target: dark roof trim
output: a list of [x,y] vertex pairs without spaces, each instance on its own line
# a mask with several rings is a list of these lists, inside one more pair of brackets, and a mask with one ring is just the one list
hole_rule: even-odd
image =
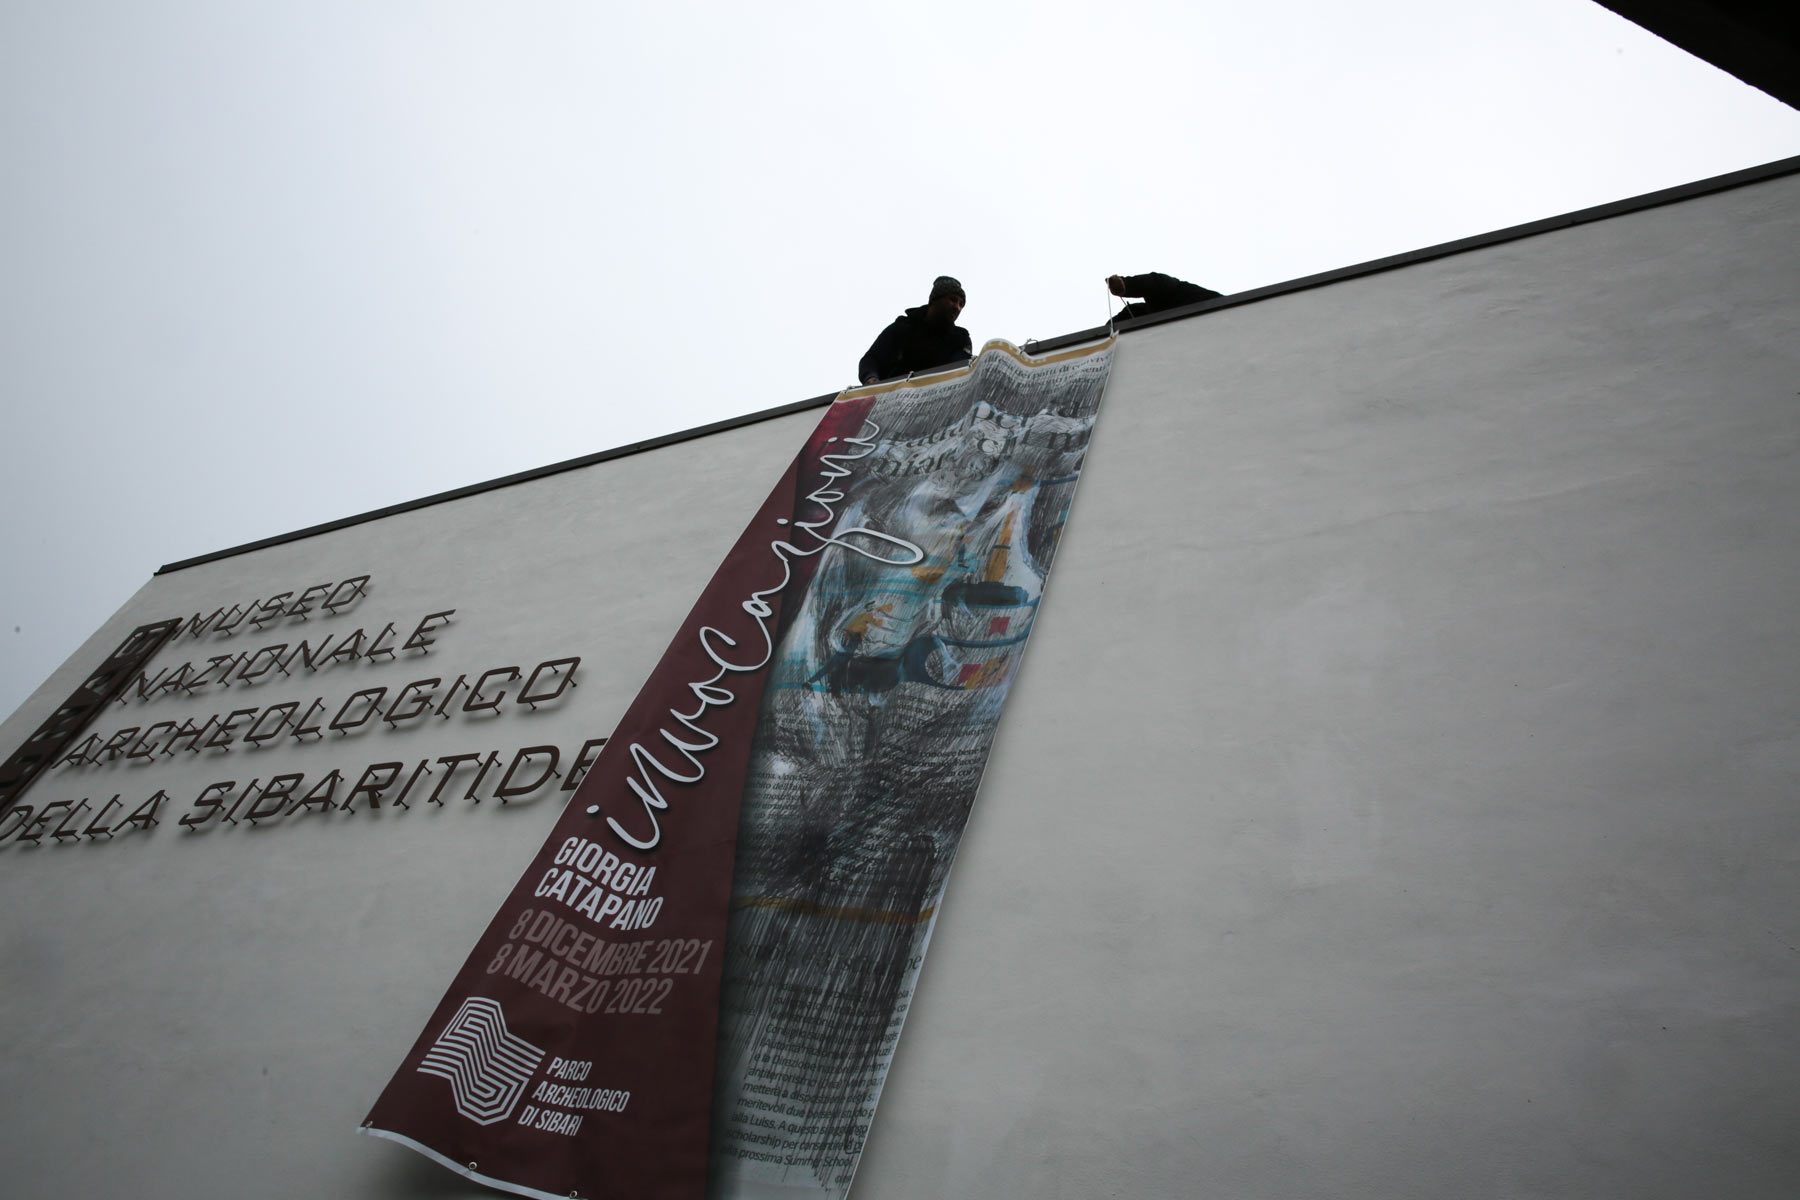
[[799,412],[831,403],[838,393],[831,393],[594,453],[401,503],[164,565],[154,573],[162,574],[391,516],[396,514],[521,483]]
[[[1793,174],[1800,173],[1800,155],[1636,197],[1214,299],[1117,323],[1116,329],[1122,333],[1467,252]],[[831,393],[494,479],[161,566],[159,575],[445,502],[828,405],[837,394]],[[1050,352],[1108,335],[1104,325],[1042,341],[1028,341],[1023,348],[1031,354]]]
[[[1800,155],[1707,179],[1458,240],[1118,322],[1115,328],[1122,333],[1361,277],[1662,206],[1800,172]],[[1026,343],[1027,352],[1037,353],[1083,342],[1105,333],[1104,326],[1044,341]]]
[[1800,109],[1800,19],[1789,5],[1761,0],[1597,0],[1602,6],[1687,52],[1790,105]]

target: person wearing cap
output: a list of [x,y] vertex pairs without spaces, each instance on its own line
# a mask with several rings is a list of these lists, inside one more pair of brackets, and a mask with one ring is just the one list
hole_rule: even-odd
[[1112,294],[1121,298],[1142,297],[1138,303],[1126,303],[1114,320],[1137,317],[1218,297],[1221,293],[1162,273],[1151,272],[1132,276],[1110,275],[1106,281]]
[[970,334],[955,323],[967,301],[960,281],[948,276],[939,276],[932,285],[927,305],[908,309],[879,334],[859,363],[857,378],[866,384],[967,359],[973,355]]

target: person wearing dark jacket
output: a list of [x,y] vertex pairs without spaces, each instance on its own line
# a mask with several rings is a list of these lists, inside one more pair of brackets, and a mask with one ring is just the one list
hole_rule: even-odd
[[941,276],[934,280],[927,305],[908,309],[880,333],[858,364],[858,377],[865,385],[972,357],[970,334],[955,323],[967,300],[961,284],[950,276]]
[[1218,297],[1221,293],[1160,273],[1153,272],[1134,276],[1108,276],[1107,283],[1113,295],[1123,298],[1142,297],[1139,303],[1127,303],[1115,319],[1137,317]]

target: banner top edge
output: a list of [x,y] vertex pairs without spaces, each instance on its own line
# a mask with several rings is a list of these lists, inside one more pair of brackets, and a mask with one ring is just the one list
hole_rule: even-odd
[[956,367],[946,370],[934,371],[885,382],[846,389],[837,396],[833,402],[874,397],[895,391],[931,385],[962,376],[972,372],[981,359],[991,352],[1004,354],[1027,366],[1044,366],[1098,353],[1112,347],[1119,339],[1115,332],[1101,339],[1068,349],[1045,355],[1031,354],[1005,339],[995,338],[986,342],[976,356]]

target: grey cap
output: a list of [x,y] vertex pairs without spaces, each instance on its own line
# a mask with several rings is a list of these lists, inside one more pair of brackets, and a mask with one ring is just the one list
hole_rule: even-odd
[[956,293],[966,305],[966,293],[960,282],[956,279],[946,275],[935,278],[928,300],[928,304],[945,294]]

